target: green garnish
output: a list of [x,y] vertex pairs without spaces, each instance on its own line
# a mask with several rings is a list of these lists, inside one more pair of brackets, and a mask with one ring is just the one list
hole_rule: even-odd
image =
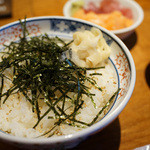
[[97,75],[102,75],[102,73],[91,73],[90,76]]
[[[3,103],[5,103],[11,95],[20,92],[23,94],[26,99],[32,106],[32,111],[37,114],[37,122],[33,128],[36,128],[40,122],[45,116],[51,119],[57,118],[57,120],[52,128],[47,132],[43,134],[43,136],[47,134],[53,135],[55,127],[59,126],[61,124],[66,124],[74,126],[89,126],[93,124],[97,121],[98,117],[102,112],[109,104],[107,103],[104,107],[89,124],[76,119],[77,114],[79,114],[79,110],[81,110],[84,104],[83,95],[85,95],[90,98],[93,103],[94,107],[96,107],[93,98],[96,95],[89,91],[90,88],[85,85],[85,81],[94,86],[101,91],[102,90],[97,84],[92,75],[102,75],[99,73],[94,73],[87,77],[85,72],[88,70],[92,70],[101,69],[105,67],[88,68],[84,68],[76,66],[69,58],[68,60],[65,56],[62,60],[62,55],[63,57],[66,52],[70,51],[69,45],[70,45],[72,41],[67,43],[58,37],[50,38],[47,34],[41,35],[37,37],[31,37],[29,40],[28,33],[26,26],[26,19],[24,23],[20,21],[23,36],[20,38],[19,42],[12,42],[8,45],[5,45],[6,49],[3,53],[2,60],[0,63],[0,77],[1,81],[0,90],[0,100],[1,102],[3,97]],[[5,79],[8,79],[12,82],[12,86],[5,92],[3,92],[4,84]],[[49,108],[41,115],[39,103],[42,100]],[[5,70],[9,68],[13,70],[13,78],[9,78],[9,77],[5,75]],[[67,108],[65,108],[66,103],[66,99],[71,101],[71,105]],[[52,111],[56,116],[48,116],[48,113]],[[73,111],[67,114],[67,110],[72,107]],[[69,93],[74,93],[73,98],[69,97]],[[114,97],[118,92],[118,91],[112,96]],[[111,98],[110,103],[113,98]]]
[[71,16],[73,16],[75,12],[76,12],[80,9],[83,8],[84,4],[84,1],[82,0],[78,0],[74,2],[73,2],[71,6]]

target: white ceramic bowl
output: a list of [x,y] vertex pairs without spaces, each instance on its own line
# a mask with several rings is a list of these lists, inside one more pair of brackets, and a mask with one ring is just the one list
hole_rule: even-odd
[[[119,38],[123,39],[127,37],[129,35],[140,25],[143,20],[144,16],[143,9],[141,7],[136,1],[132,0],[118,0],[121,5],[125,7],[130,8],[132,10],[133,16],[134,24],[129,27],[117,30],[112,30],[110,31],[119,37]],[[67,17],[71,17],[71,13],[70,12],[73,1],[74,2],[78,0],[68,0],[68,2],[64,5],[63,12],[64,16]],[[102,0],[84,0],[86,5],[86,3],[90,2],[88,1],[92,1],[96,3],[97,1],[98,5]]]
[[[58,36],[63,38],[72,39],[72,36],[75,31],[89,29],[94,26],[101,30],[103,35],[107,43],[111,46],[112,52],[110,58],[109,57],[110,62],[115,68],[118,79],[118,85],[121,89],[111,109],[103,119],[93,125],[92,126],[70,135],[56,137],[46,138],[38,138],[32,139],[17,137],[7,134],[3,132],[0,132],[0,139],[7,143],[12,144],[19,147],[25,148],[35,149],[39,149],[66,148],[70,148],[76,146],[80,142],[85,139],[90,135],[95,133],[101,130],[113,121],[121,112],[124,108],[128,102],[130,98],[134,88],[136,76],[135,67],[133,59],[128,49],[119,38],[112,33],[105,29],[99,26],[82,20],[70,18],[62,17],[54,17],[39,17],[31,18],[27,19],[27,27],[32,36],[37,36],[41,34],[46,33],[50,36]],[[19,36],[21,35],[21,27],[18,21],[17,21],[1,27],[0,30],[0,50],[4,49],[3,44],[7,44],[11,41],[17,41]]]

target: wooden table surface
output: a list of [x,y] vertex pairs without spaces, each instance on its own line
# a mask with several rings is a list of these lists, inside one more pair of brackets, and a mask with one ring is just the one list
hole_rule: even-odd
[[[125,43],[130,50],[134,60],[136,68],[136,82],[134,91],[131,98],[129,102],[125,108],[116,120],[102,131],[83,142],[72,150],[100,150],[98,149],[107,150],[127,150],[132,149],[143,146],[150,143],[150,89],[147,83],[146,76],[148,76],[148,64],[150,64],[150,0],[136,0],[142,7],[144,11],[144,18],[143,22],[128,39],[124,40]],[[29,17],[55,15],[63,16],[63,6],[67,0],[12,0],[12,18],[6,18],[0,19],[0,26],[4,25],[11,22],[19,19],[19,18],[23,19],[26,14],[28,18]],[[7,150],[18,150],[20,149],[5,144],[0,141],[0,150],[6,149]],[[150,72],[150,65],[149,70]]]

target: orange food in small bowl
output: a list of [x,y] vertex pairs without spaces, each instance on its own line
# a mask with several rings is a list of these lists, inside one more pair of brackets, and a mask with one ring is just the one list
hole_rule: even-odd
[[92,22],[93,23],[97,24],[109,30],[115,30],[125,28],[131,26],[133,24],[133,20],[126,17],[119,11],[117,10],[110,13],[96,13],[92,11],[91,11],[87,13],[85,12],[83,8],[82,8],[78,10],[72,15],[72,17],[81,19]]
[[116,35],[121,39],[124,39],[134,32],[134,31],[142,22],[144,17],[144,13],[142,8],[136,1],[132,0],[68,0],[63,9],[63,13],[65,17],[72,17],[77,18],[97,24],[107,29]]

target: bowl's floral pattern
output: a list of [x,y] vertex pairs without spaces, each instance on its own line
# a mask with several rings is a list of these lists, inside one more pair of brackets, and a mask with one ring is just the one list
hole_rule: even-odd
[[[15,25],[0,31],[0,47],[2,47],[4,43],[5,44],[7,42],[11,41],[9,40],[16,41],[22,34],[22,30],[20,25]],[[27,26],[27,28],[30,34],[31,33],[33,35],[38,35],[36,34],[40,33],[40,29],[38,24],[32,23],[28,23]]]

